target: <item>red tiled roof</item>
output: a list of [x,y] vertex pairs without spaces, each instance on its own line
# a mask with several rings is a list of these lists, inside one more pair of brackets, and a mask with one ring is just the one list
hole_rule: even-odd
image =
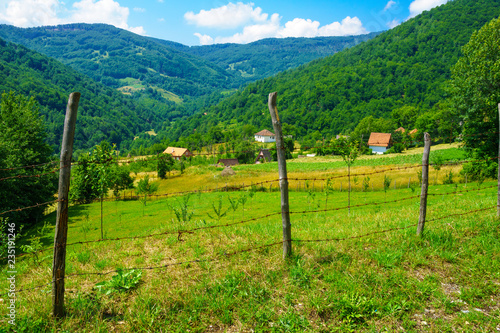
[[255,136],[274,136],[275,134],[266,129],[263,130],[257,133],[255,133]]
[[391,141],[391,134],[389,133],[371,133],[369,138],[368,145],[371,146],[386,147],[390,145]]

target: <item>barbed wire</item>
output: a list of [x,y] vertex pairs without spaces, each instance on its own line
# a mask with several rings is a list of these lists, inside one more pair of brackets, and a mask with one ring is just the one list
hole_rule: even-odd
[[[318,239],[292,239],[291,242],[322,242],[341,241],[351,239],[362,238],[370,236],[377,234],[390,232],[393,231],[406,229],[417,226],[419,222],[401,227],[395,227],[388,229],[376,231],[360,235],[344,237],[340,238]],[[495,206],[479,209],[463,213],[452,214],[433,219],[424,221],[427,223],[434,222],[440,220],[452,217],[458,216],[462,216],[492,209],[497,208],[497,204]]]
[[59,200],[58,198],[57,200],[49,201],[44,203],[38,204],[31,206],[14,209],[13,209],[6,211],[0,213],[0,215],[2,215],[13,212],[18,212],[42,206],[64,201],[63,199]]
[[19,175],[2,178],[0,178],[0,182],[3,181],[11,179],[16,179],[35,178],[40,178],[44,176],[51,175],[56,173],[65,167],[61,167],[63,168],[58,168],[46,173],[31,175]]
[[[284,212],[277,212],[258,217],[235,222],[209,226],[205,226],[188,229],[174,230],[146,235],[142,235],[100,239],[96,240],[82,241],[64,244],[59,244],[60,247],[65,246],[83,245],[93,243],[97,243],[111,241],[116,241],[138,239],[142,239],[160,236],[173,235],[178,235],[178,240],[181,241],[184,234],[192,234],[197,231],[227,227],[248,223],[263,219],[282,214]],[[289,211],[288,214],[305,214],[326,212],[337,211],[352,208],[357,208],[365,206],[378,206],[405,201],[413,199],[420,198],[420,195],[407,197],[394,200],[378,202],[367,203],[355,205],[350,205],[326,209],[297,211]],[[467,189],[465,190],[441,193],[427,193],[427,196],[444,196],[463,193],[474,192],[498,187],[496,185],[489,186],[475,189]],[[40,253],[54,249],[50,247],[29,254]],[[16,255],[16,258],[28,255],[24,253],[22,254]],[[115,214],[113,211],[103,216],[104,217]],[[91,219],[93,220],[99,220],[101,216],[97,216]],[[6,259],[8,257],[2,257],[0,260]]]
[[498,208],[498,206],[496,205],[490,207],[478,209],[464,213],[457,213],[444,216],[428,220],[426,220],[426,223],[434,222],[448,218],[467,215],[479,212],[490,210]]
[[497,185],[493,185],[491,186],[483,187],[479,187],[476,189],[461,190],[459,191],[456,190],[452,192],[438,193],[427,193],[427,196],[445,196],[453,194],[458,194],[471,192],[475,192],[487,189],[496,188],[499,186]]
[[8,168],[0,169],[0,171],[12,171],[20,169],[37,168],[35,167],[43,166],[51,164],[56,164],[60,162],[58,161],[53,161],[49,162],[40,164],[29,165],[17,167]]
[[[83,245],[87,244],[114,241],[130,240],[152,238],[152,237],[172,235],[178,235],[178,240],[182,242],[182,235],[187,234],[193,234],[198,231],[205,230],[215,229],[250,223],[256,221],[279,215],[283,213],[296,214],[304,214],[335,211],[366,206],[376,206],[405,201],[421,197],[417,195],[415,196],[388,201],[345,206],[327,209],[317,210],[298,211],[280,212],[273,213],[257,217],[229,223],[198,227],[189,229],[173,230],[146,235],[142,235],[99,239],[97,240],[82,241],[70,243],[60,243],[58,247],[67,247],[77,245]],[[40,253],[54,249],[54,247],[50,247],[31,253]],[[28,254],[20,254],[15,257],[21,257]],[[1,259],[6,259],[6,257],[2,257]]]
[[[388,233],[394,231],[402,230],[417,226],[419,222],[400,227],[394,227],[387,229],[370,232],[359,235],[320,239],[294,239],[279,241],[254,247],[251,247],[244,249],[231,252],[224,252],[223,254],[216,257],[204,259],[197,259],[155,266],[139,267],[124,268],[102,272],[89,272],[68,274],[64,278],[60,278],[54,281],[37,286],[16,290],[16,293],[38,289],[52,284],[53,282],[64,279],[77,276],[86,276],[90,275],[103,276],[122,271],[141,270],[151,270],[162,269],[175,266],[180,266],[194,263],[209,262],[213,262],[222,258],[275,246],[285,242],[308,243],[312,243],[340,241],[363,238],[379,234]],[[479,212],[490,210],[497,208],[497,205],[488,207],[462,213],[456,213],[432,219],[426,221],[426,223],[430,223],[448,218],[467,215]],[[7,295],[9,293],[4,293],[0,295],[1,296]]]

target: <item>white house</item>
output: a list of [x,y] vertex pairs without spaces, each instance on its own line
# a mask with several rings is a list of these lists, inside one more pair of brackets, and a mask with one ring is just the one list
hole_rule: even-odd
[[375,133],[371,132],[369,140],[368,143],[369,148],[371,149],[373,154],[382,154],[388,150],[392,145],[392,138],[390,133]]
[[256,141],[265,143],[272,142],[276,142],[275,134],[266,129],[263,130],[257,133],[255,133],[255,139]]

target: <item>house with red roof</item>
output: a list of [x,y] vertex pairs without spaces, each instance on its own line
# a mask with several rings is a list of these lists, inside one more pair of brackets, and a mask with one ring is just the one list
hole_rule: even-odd
[[369,148],[371,149],[373,154],[382,154],[386,152],[392,145],[393,144],[392,139],[392,135],[389,133],[376,133],[372,132],[369,139],[368,144]]

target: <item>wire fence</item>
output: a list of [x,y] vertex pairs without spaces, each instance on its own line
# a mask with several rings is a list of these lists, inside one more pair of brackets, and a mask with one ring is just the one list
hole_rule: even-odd
[[[97,239],[64,243],[58,246],[69,247],[83,245],[153,238],[157,237],[176,236],[178,241],[182,241],[184,237],[203,231],[230,228],[280,216],[283,212],[279,211],[232,222],[152,233],[145,235],[139,235],[119,237],[109,237],[102,239]],[[137,266],[125,268],[123,270],[158,270],[170,267],[196,263],[220,261],[228,257],[272,247],[283,244],[285,240],[259,244],[238,250],[224,250],[220,255],[201,259],[189,259],[153,266]],[[417,202],[421,195],[414,195],[406,197],[349,205],[345,205],[323,209],[310,209],[304,210],[290,209],[289,214],[294,215],[303,215],[323,213],[331,213],[343,210],[361,208],[367,206],[385,207],[390,204],[401,204],[405,202]],[[296,244],[307,243],[319,243],[345,241],[363,238],[381,234],[391,233],[415,227],[417,222],[399,226],[349,236],[318,239],[293,238],[288,240]],[[460,189],[456,188],[452,191],[448,191],[441,193],[427,193],[428,196],[452,197],[458,195],[475,192],[484,192],[496,188],[496,184],[482,187]],[[470,210],[465,212],[453,213],[431,219],[427,222],[434,222],[454,217],[464,216],[469,214],[482,213],[495,209],[496,204],[488,207]],[[103,276],[116,273],[120,270],[111,270],[104,272],[87,272],[66,274],[65,279],[74,278],[81,276]],[[162,196],[166,198],[172,196],[181,196],[196,193],[211,193],[225,191],[224,187],[202,191],[191,191],[172,193]],[[386,168],[368,173],[364,173],[359,175],[368,175],[412,168],[422,167],[422,164],[402,167]],[[279,182],[279,178],[255,184],[251,184],[239,187],[231,187],[235,191],[242,191],[275,182]],[[343,174],[321,178],[288,178],[287,181],[326,181],[335,177],[349,177]],[[26,292],[46,287],[52,285],[55,281],[33,286],[27,286],[16,292]],[[39,206],[56,203],[61,200],[55,200],[50,202],[38,204],[30,207],[24,207],[0,213],[0,215],[10,212],[15,212]],[[16,258],[35,255],[44,252],[51,251],[55,247],[49,247],[34,252],[18,254]],[[117,213],[107,212],[103,217]],[[100,216],[96,216],[93,220],[98,220]]]
[[[34,256],[39,265],[38,255],[44,252],[54,251],[54,274],[50,282],[39,284],[35,282],[30,285],[26,284],[21,288],[17,288],[16,293],[27,292],[52,286],[53,290],[62,289],[64,300],[64,283],[66,279],[76,279],[83,276],[105,276],[119,272],[135,270],[150,271],[166,269],[176,266],[181,267],[185,265],[218,262],[222,262],[230,257],[263,250],[282,245],[284,250],[288,243],[298,247],[302,244],[349,241],[387,234],[421,226],[421,220],[417,221],[415,210],[412,219],[416,222],[398,221],[393,225],[374,230],[352,229],[348,235],[344,235],[346,231],[327,237],[320,238],[303,236],[304,231],[310,231],[299,224],[295,229],[297,233],[278,242],[272,234],[267,242],[260,239],[256,241],[246,234],[248,241],[252,245],[238,244],[233,247],[224,247],[210,255],[193,258],[187,253],[182,256],[176,256],[158,265],[128,265],[124,268],[101,271],[93,271],[87,270],[65,274],[65,250],[77,247],[115,243],[120,247],[122,241],[157,239],[164,241],[170,237],[175,237],[177,243],[181,244],[191,238],[195,239],[208,238],[213,245],[213,238],[232,233],[233,237],[246,232],[241,230],[256,223],[277,225],[278,216],[297,216],[297,220],[304,216],[324,215],[324,224],[331,226],[339,211],[346,210],[351,214],[351,209],[358,211],[366,211],[367,207],[376,207],[380,210],[392,210],[395,205],[400,211],[402,207],[413,207],[420,201],[420,211],[422,211],[422,198],[432,197],[453,198],[447,201],[458,201],[458,197],[470,193],[487,193],[497,185],[459,189],[457,184],[454,190],[441,193],[428,193],[427,188],[427,177],[428,167],[432,166],[437,170],[443,167],[453,167],[469,163],[469,160],[414,164],[408,163],[389,168],[383,167],[365,172],[334,173],[326,170],[326,175],[321,177],[293,177],[283,176],[280,169],[280,178],[247,184],[228,184],[224,186],[217,184],[215,188],[206,186],[193,191],[171,192],[153,196],[157,201],[168,200],[173,197],[187,197],[183,207],[177,209],[169,205],[164,205],[163,210],[174,212],[178,222],[176,226],[172,225],[165,230],[125,236],[103,236],[103,220],[115,218],[118,213],[118,204],[115,212],[103,212],[103,202],[134,200],[142,200],[143,195],[127,196],[125,192],[113,198],[101,198],[90,202],[89,205],[97,201],[102,202],[99,216],[93,217],[92,221],[101,220],[101,237],[96,239],[84,240],[68,242],[66,238],[59,239],[57,235],[53,247],[42,248],[33,246],[25,253],[20,253],[1,258],[9,263],[14,263],[19,258]],[[229,208],[222,214],[222,198],[219,199],[219,208],[216,207],[216,202],[213,197],[205,200],[212,204],[215,217],[208,215],[216,224],[200,225],[189,223],[193,213],[188,211],[187,203],[191,194],[206,195],[213,193],[236,191],[253,193],[252,197],[257,192],[273,192],[273,184],[281,184],[275,188],[282,191],[281,183],[296,183],[295,191],[298,195],[302,192],[308,192],[307,203],[309,209],[303,209],[306,205],[304,198],[300,198],[290,208],[282,203],[281,211],[268,211],[275,204],[268,204],[262,215],[253,213],[251,217],[235,220],[234,213],[238,206],[229,198],[233,212],[233,220],[221,223],[221,219],[229,212]],[[35,179],[66,172],[69,168],[91,163],[106,164],[115,163],[120,164],[133,163],[137,160],[119,160],[107,159],[100,161],[70,163],[69,158],[58,168],[55,161],[41,164],[0,169],[0,183],[28,179]],[[407,196],[400,191],[393,194],[397,197],[387,199],[387,193],[390,183],[386,175],[420,168],[426,171],[425,177],[417,182],[422,184],[422,194]],[[351,204],[351,179],[366,178],[368,185],[363,184],[362,192],[368,192],[369,182],[369,176],[385,174],[383,184],[384,192],[384,200],[374,196],[368,203],[366,193],[364,202]],[[460,209],[438,217],[427,219],[427,223],[474,214],[487,214],[499,205],[489,205],[473,209]],[[328,207],[328,197],[333,190],[331,180],[348,179],[349,186],[347,190],[349,197],[347,205],[342,204],[344,199],[339,199],[342,191],[342,181],[335,202]],[[60,199],[33,205],[0,211],[0,218],[8,214],[58,203],[62,205],[68,204],[67,199]],[[191,156],[215,157],[254,151],[235,152],[226,146],[216,152],[213,145],[208,152],[199,152]],[[311,210],[310,199],[314,202],[314,197],[317,192],[325,195],[325,208],[320,210],[318,202]],[[302,147],[302,150],[319,149],[341,149],[342,145],[336,142],[315,147]],[[485,133],[467,138],[461,137],[437,138],[436,142],[451,141],[461,141],[465,139],[481,138]],[[408,138],[398,143],[418,145],[423,143],[414,138]],[[56,263],[56,253],[63,253],[62,272],[60,262]],[[158,155],[146,158],[153,163],[163,157]],[[321,190],[315,186],[315,182],[322,182]],[[78,210],[80,206],[76,205],[69,209]],[[483,161],[497,160],[497,158],[490,158]],[[135,223],[142,224],[139,217]],[[366,144],[364,137],[359,141]],[[408,189],[412,179],[408,179]],[[147,197],[144,198],[145,207]],[[243,201],[243,215],[245,206]],[[303,181],[305,186],[300,186]],[[120,210],[120,222],[122,214]],[[427,207],[425,202],[425,212]],[[390,191],[389,196],[393,195]]]

